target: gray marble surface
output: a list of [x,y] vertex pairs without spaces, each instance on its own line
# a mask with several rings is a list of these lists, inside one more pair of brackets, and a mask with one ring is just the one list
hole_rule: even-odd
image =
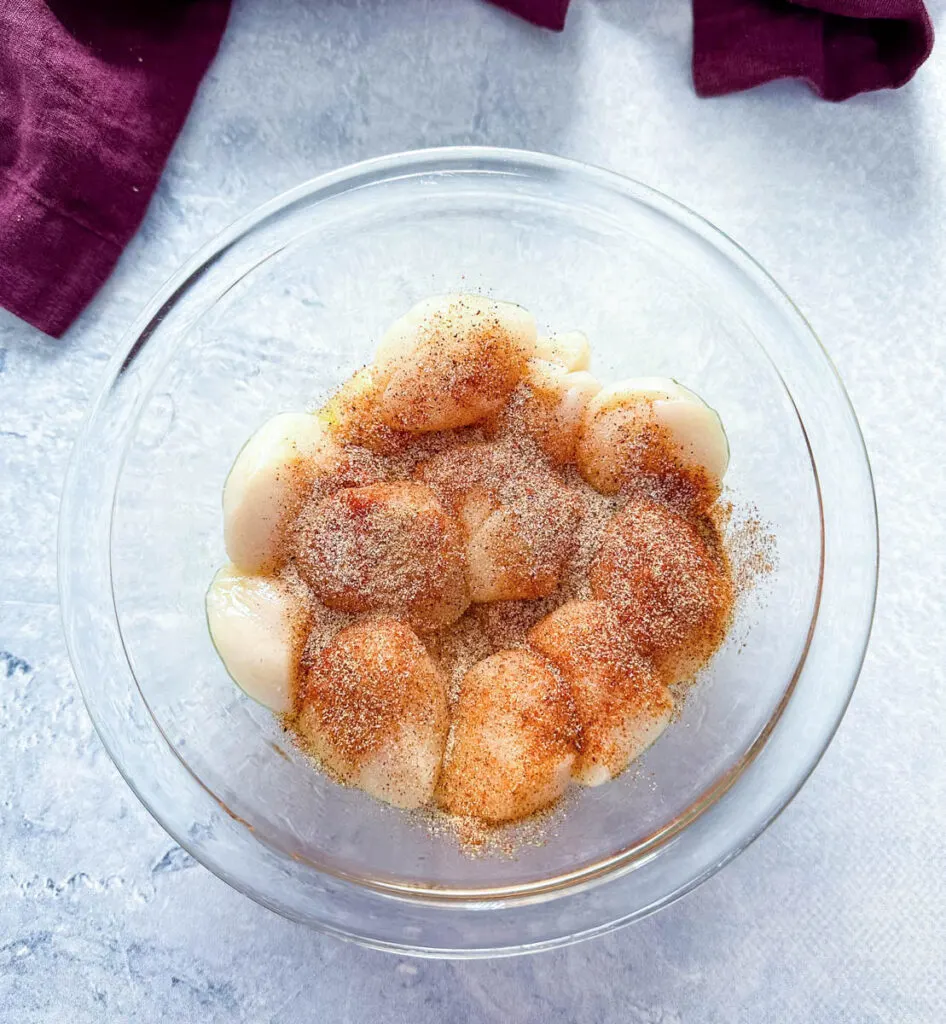
[[[830,107],[792,83],[714,101],[697,101],[688,78],[690,16],[686,0],[575,0],[565,35],[547,35],[473,0],[242,0],[141,231],[106,288],[66,338],[57,343],[0,314],[0,1022],[121,1021],[559,1022],[937,1022],[946,1019],[946,762],[942,732],[946,711],[944,392],[946,380],[946,51],[941,50],[907,89]],[[525,959],[469,963],[410,961],[345,945],[283,921],[227,888],[174,845],[128,791],[92,732],[68,663],[59,625],[55,571],[56,521],[61,483],[72,442],[113,346],[139,308],[180,262],[234,218],[300,180],[367,156],[444,142],[513,145],[582,158],[640,178],[703,212],[755,254],[796,299],[830,348],[858,409],[876,473],[882,537],[882,578],[875,633],[856,697],[832,747],[800,796],[751,849],[689,897],[642,923],[604,939]]]

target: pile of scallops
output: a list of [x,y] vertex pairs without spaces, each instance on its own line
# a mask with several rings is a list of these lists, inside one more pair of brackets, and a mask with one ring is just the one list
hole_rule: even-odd
[[[656,739],[672,719],[678,686],[710,658],[726,635],[732,609],[733,583],[715,512],[730,452],[718,415],[696,395],[671,379],[641,378],[602,388],[589,371],[589,343],[579,332],[539,338],[533,315],[518,306],[475,295],[449,295],[423,301],[387,330],[370,365],[359,371],[315,413],[284,413],[267,422],[240,451],[223,488],[224,534],[229,563],[214,578],[206,600],[211,637],[227,670],[243,691],[278,714],[297,742],[332,778],[402,808],[432,807],[492,825],[515,821],[555,804],[572,781],[593,787],[616,777]],[[521,629],[489,629],[507,620]]]

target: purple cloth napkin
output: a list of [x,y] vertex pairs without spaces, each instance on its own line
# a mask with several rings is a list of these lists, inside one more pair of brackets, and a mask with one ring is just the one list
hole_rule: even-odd
[[226,23],[230,0],[0,0],[0,304],[47,333],[59,337],[103,284],[140,223],[200,81],[216,51]]
[[[696,92],[705,97],[747,89],[779,78],[802,78],[824,99],[842,100],[865,91],[898,87],[906,83],[929,56],[933,43],[933,28],[922,0],[692,0],[694,27],[692,71]],[[547,28],[563,28],[569,0],[492,0],[500,5]]]
[[922,0],[693,0],[694,29],[693,52],[693,78],[697,93],[706,97],[746,89],[778,78],[802,78],[824,99],[839,101],[867,91],[898,87],[907,82],[929,55],[933,44],[933,28]]
[[[200,81],[216,51],[227,20],[229,0],[0,0],[0,304],[51,335],[60,336],[100,288],[140,223]],[[700,95],[714,95],[744,89],[781,77],[803,77],[825,99],[843,99],[862,91],[903,85],[929,55],[934,35],[922,0],[694,0],[693,78]],[[492,0],[537,25],[562,29],[570,0]]]

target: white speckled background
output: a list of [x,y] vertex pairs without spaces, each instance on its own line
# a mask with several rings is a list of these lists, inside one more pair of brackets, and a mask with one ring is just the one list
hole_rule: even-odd
[[[0,311],[0,1021],[336,1022],[649,1022],[939,1022],[946,1019],[946,634],[942,595],[946,572],[944,393],[946,386],[946,52],[941,50],[906,89],[830,107],[792,83],[726,99],[697,101],[688,76],[690,16],[686,0],[575,0],[565,35],[545,34],[473,0],[242,0],[142,229],[106,289],[65,339],[55,343]],[[231,220],[291,185],[331,168],[383,152],[444,143],[508,144],[582,158],[640,178],[701,211],[755,254],[799,303],[835,358],[859,412],[877,479],[882,541],[881,589],[874,638],[858,690],[835,742],[802,794],[751,849],[692,895],[653,918],[607,938],[526,959],[457,964],[405,960],[344,945],[284,922],[230,890],[175,846],[127,790],[92,731],[68,664],[59,624],[55,572],[55,536],[60,487],[72,442],[110,351],[137,310],[178,264]]]

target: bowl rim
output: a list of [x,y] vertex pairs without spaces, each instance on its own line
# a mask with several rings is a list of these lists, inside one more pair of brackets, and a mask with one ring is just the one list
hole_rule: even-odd
[[[758,822],[711,870],[701,873],[644,912],[649,913],[686,893],[748,846],[787,807],[817,765],[837,729],[853,693],[866,653],[876,604],[878,549],[876,502],[869,461],[852,403],[824,346],[794,302],[749,253],[707,219],[663,193],[636,180],[596,166],[556,156],[512,149],[456,146],[409,151],[367,160],[324,174],[285,191],[238,219],[199,249],[153,296],[119,343],[105,373],[105,384],[91,407],[70,459],[60,514],[59,561],[61,609],[70,657],[89,713],[106,750],[138,798],[161,825],[186,851],[237,889],[257,899],[252,890],[217,867],[158,813],[127,773],[105,737],[82,679],[81,660],[71,639],[67,579],[70,497],[82,448],[115,381],[130,367],[167,311],[201,272],[257,226],[301,200],[318,202],[372,183],[422,171],[471,170],[473,164],[491,164],[507,173],[520,163],[532,170],[561,171],[577,175],[665,213],[692,231],[699,227],[715,248],[752,270],[783,303],[815,346],[831,373],[853,423],[870,491],[870,508],[865,510],[873,522],[872,581],[869,611],[844,699],[834,707],[818,753],[797,775],[774,812]],[[821,517],[821,572],[807,640],[792,678],[769,721],[732,768],[685,811],[628,850],[602,858],[593,865],[540,882],[486,889],[465,890],[382,883],[377,884],[356,876],[336,876],[361,891],[374,891],[390,900],[418,902],[446,908],[496,901],[509,905],[581,891],[627,873],[642,856],[648,856],[681,833],[737,783],[746,767],[764,748],[801,675],[817,623],[824,572],[825,545],[824,520],[818,472],[805,427],[796,406],[795,411],[809,450]],[[386,949],[390,945],[339,933]],[[309,863],[315,871],[326,874],[326,867]],[[794,406],[794,399],[783,379],[783,385]]]

